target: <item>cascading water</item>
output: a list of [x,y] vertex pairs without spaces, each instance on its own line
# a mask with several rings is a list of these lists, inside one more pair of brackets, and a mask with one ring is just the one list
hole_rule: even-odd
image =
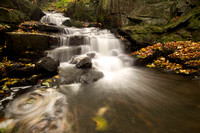
[[46,14],[43,18],[42,16],[41,22],[44,23],[53,24],[58,25],[62,25],[63,21],[70,20],[70,18],[65,17],[60,13],[56,13],[54,14],[46,12]]
[[[59,35],[60,43],[57,47],[49,52],[48,56],[61,61],[60,67],[61,73],[65,78],[72,79],[77,79],[77,75],[73,73],[82,71],[79,69],[74,69],[76,64],[70,64],[72,59],[78,57],[84,57],[88,55],[93,55],[92,61],[93,69],[103,72],[104,77],[98,81],[85,84],[76,83],[77,81],[73,81],[68,84],[59,85],[59,92],[54,88],[44,90],[40,89],[26,94],[16,100],[7,108],[7,116],[11,118],[15,118],[14,122],[8,121],[6,123],[12,123],[12,132],[52,132],[87,133],[100,133],[98,132],[115,133],[181,133],[186,132],[199,133],[200,129],[199,122],[200,124],[200,90],[199,92],[200,84],[198,81],[190,81],[177,75],[165,74],[154,71],[150,71],[144,68],[139,68],[131,66],[134,60],[123,53],[121,48],[122,42],[107,30],[101,30],[97,28],[80,28],[60,26],[64,20],[69,19],[57,14],[48,14],[40,21],[47,23],[53,23],[59,25],[61,30]],[[87,77],[86,69],[83,73]],[[67,120],[70,114],[71,121]]]

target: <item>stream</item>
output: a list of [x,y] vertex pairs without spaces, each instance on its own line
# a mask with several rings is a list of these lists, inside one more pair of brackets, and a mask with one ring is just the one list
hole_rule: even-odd
[[[56,87],[46,89],[42,88],[38,88],[19,97],[7,106],[5,115],[8,119],[5,123],[0,123],[0,127],[9,125],[9,132],[18,133],[53,133],[57,132],[62,133],[200,133],[200,81],[190,80],[182,76],[164,73],[142,67],[132,66],[135,59],[124,54],[122,49],[123,43],[106,29],[100,29],[92,27],[84,28],[66,27],[62,25],[62,22],[69,19],[57,13],[49,13],[41,19],[41,22],[54,24],[62,28],[59,34],[60,44],[53,50],[49,51],[48,56],[60,60],[59,70],[61,71],[60,76],[63,81],[68,81],[75,75],[75,64],[70,63],[73,58],[77,58],[85,57],[89,55],[93,55],[92,62],[92,69],[102,72],[104,77],[94,82],[89,80],[89,83],[77,83],[77,82],[62,84],[58,88]],[[90,75],[85,78],[91,78]]]

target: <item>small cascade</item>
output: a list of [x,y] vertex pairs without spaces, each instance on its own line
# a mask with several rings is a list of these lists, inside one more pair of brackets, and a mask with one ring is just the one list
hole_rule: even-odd
[[[58,59],[62,62],[66,62],[70,60],[70,59],[73,55],[77,55],[84,54],[91,51],[94,51],[103,56],[109,56],[121,54],[122,50],[121,49],[121,44],[120,40],[116,38],[113,34],[111,34],[109,30],[100,30],[96,28],[92,27],[93,28],[84,28],[80,29],[72,27],[66,27],[62,30],[65,31],[60,33],[62,34],[60,37],[60,47],[55,49],[49,53],[49,56],[53,58]],[[63,47],[66,46],[68,47]]]
[[50,24],[54,24],[59,26],[62,25],[63,22],[67,20],[70,20],[70,18],[66,17],[64,17],[62,13],[47,13],[46,11],[45,15],[46,14],[43,18],[42,16],[41,22],[44,23]]

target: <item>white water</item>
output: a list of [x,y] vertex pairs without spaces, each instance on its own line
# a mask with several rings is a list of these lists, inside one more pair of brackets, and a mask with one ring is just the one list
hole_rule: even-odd
[[62,13],[50,13],[46,12],[45,14],[46,14],[43,18],[42,16],[41,22],[44,23],[51,24],[60,25],[58,26],[62,25],[63,22],[67,20],[70,20],[70,18],[66,17],[64,17]]

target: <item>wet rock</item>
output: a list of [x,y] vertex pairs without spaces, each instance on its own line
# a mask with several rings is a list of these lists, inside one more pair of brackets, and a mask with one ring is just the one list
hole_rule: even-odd
[[49,57],[44,57],[40,59],[35,65],[36,71],[38,71],[40,73],[48,76],[57,74],[57,69],[59,65],[59,61],[57,60],[55,60]]
[[76,55],[72,57],[69,63],[72,64],[76,64],[77,63],[77,59],[75,59],[79,56],[77,55]]
[[75,46],[84,44],[84,36],[72,36],[71,38],[70,36],[69,45],[71,46]]
[[51,38],[47,35],[37,34],[26,34],[11,32],[7,33],[6,35],[7,49],[11,55],[18,55],[26,51],[40,51],[40,52],[45,50],[49,48],[49,38]]
[[96,53],[94,52],[90,52],[86,54],[88,55],[86,56],[92,57],[90,58],[94,58],[96,55]]
[[92,62],[90,61],[92,61],[91,57],[80,57],[76,59],[77,61],[76,66],[77,68],[86,69],[92,68]]
[[29,31],[36,30],[42,32],[57,33],[60,31],[60,28],[56,26],[51,25],[47,25],[36,21],[29,21],[25,22],[21,24],[20,24],[19,28],[25,31]]
[[82,75],[81,74],[79,81],[80,79],[80,82],[85,84],[94,82],[100,79],[104,76],[103,73],[94,69],[95,70],[92,70],[84,71]]
[[72,26],[71,21],[69,20],[65,20],[62,24],[68,27]]
[[73,66],[69,66],[66,68],[67,67],[60,68],[61,72],[60,77],[60,84],[64,84],[79,83],[83,83],[85,84],[94,82],[100,79],[104,76],[102,72],[98,70],[93,68],[91,69],[78,69],[72,65]]

